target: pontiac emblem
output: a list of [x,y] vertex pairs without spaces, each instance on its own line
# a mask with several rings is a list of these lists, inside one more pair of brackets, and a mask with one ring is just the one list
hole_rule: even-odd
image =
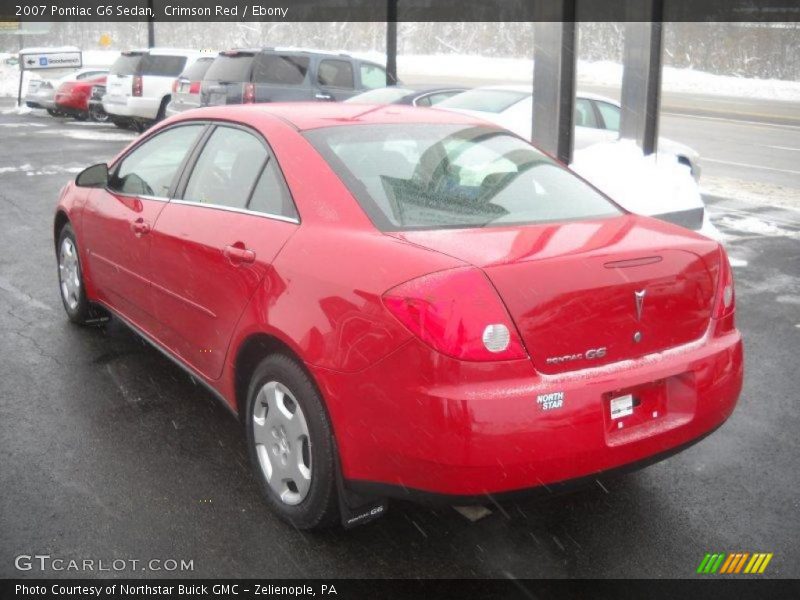
[[636,305],[636,316],[638,321],[641,321],[643,309],[643,305],[646,294],[646,290],[642,289],[634,292],[635,299]]

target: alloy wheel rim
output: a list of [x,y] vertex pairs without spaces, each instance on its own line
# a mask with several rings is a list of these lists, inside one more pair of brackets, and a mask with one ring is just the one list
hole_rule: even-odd
[[62,296],[66,304],[70,310],[75,310],[79,302],[81,286],[80,275],[80,267],[78,259],[77,250],[71,238],[65,237],[61,245],[59,253],[59,276]]
[[309,431],[306,419],[300,405],[287,387],[276,381],[271,381],[263,385],[256,398],[252,423],[256,453],[263,473],[270,487],[283,503],[289,505],[297,505],[304,500],[310,489],[312,472]]

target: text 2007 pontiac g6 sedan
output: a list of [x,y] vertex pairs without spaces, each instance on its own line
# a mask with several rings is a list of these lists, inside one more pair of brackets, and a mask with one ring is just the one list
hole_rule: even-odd
[[62,190],[54,229],[63,303],[71,321],[85,323],[104,310],[123,320],[216,393],[243,421],[254,470],[268,503],[298,528],[365,522],[384,511],[384,498],[398,495],[458,502],[582,479],[603,472],[644,465],[679,450],[720,426],[733,411],[742,385],[743,347],[735,325],[732,271],[720,244],[671,224],[629,214],[527,142],[472,117],[437,110],[321,103],[228,107],[186,112],[150,130],[109,163],[88,168]]

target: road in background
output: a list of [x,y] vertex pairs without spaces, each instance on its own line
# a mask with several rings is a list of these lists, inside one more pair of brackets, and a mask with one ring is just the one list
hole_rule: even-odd
[[722,428],[689,450],[640,472],[617,479],[603,479],[582,492],[489,506],[491,515],[473,523],[454,510],[393,501],[387,516],[366,527],[315,534],[300,533],[273,516],[264,502],[250,473],[241,426],[221,405],[177,367],[115,319],[104,329],[71,326],[64,315],[57,284],[52,218],[59,189],[84,166],[109,159],[136,136],[113,128],[34,115],[0,115],[0,360],[3,372],[0,384],[0,577],[38,577],[39,571],[16,572],[13,557],[22,554],[45,554],[64,559],[193,559],[194,572],[115,572],[116,577],[505,577],[692,577],[705,552],[774,552],[765,577],[800,577],[800,538],[797,526],[800,450],[796,351],[800,343],[800,217],[779,209],[708,198],[713,217],[726,236],[736,267],[737,322],[745,338],[745,387],[736,411]]

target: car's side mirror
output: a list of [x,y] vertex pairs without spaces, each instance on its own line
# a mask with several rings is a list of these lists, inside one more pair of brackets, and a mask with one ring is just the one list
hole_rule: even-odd
[[77,175],[75,182],[78,187],[99,188],[105,187],[108,183],[109,175],[107,163],[101,163],[88,167]]

